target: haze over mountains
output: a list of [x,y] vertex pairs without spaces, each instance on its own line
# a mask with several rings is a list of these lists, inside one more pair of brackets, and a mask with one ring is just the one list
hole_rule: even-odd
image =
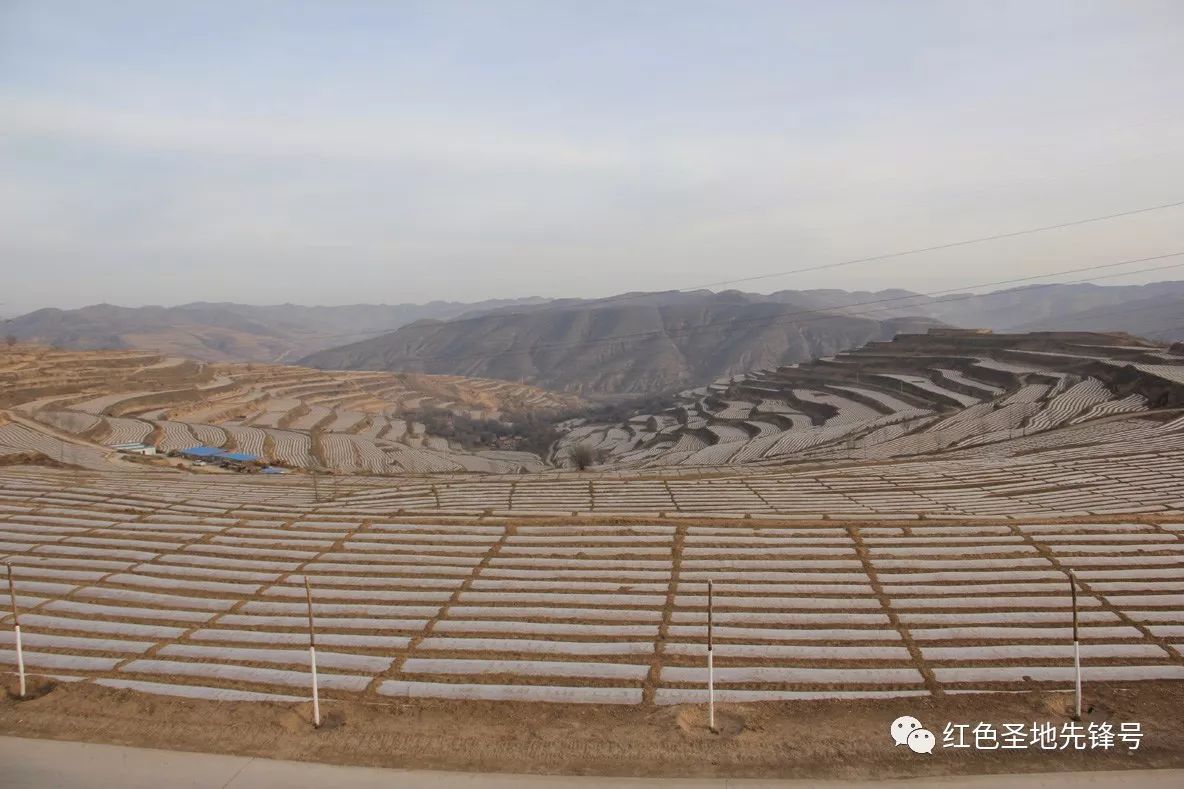
[[126,308],[103,304],[74,310],[42,309],[11,320],[4,332],[22,339],[75,348],[144,348],[213,361],[288,361],[328,369],[419,371],[500,378],[590,395],[651,393],[701,384],[722,376],[809,360],[939,324],[1017,331],[1058,330],[1120,331],[1167,342],[1184,339],[1184,281],[1132,286],[1077,284],[1037,285],[980,295],[956,294],[931,297],[904,291],[785,290],[770,294],[707,291],[634,293],[600,299],[528,299],[325,307],[197,303],[173,307]]
[[649,294],[624,301],[565,302],[524,310],[507,310],[458,321],[421,321],[384,336],[313,354],[301,363],[328,369],[405,369],[425,372],[448,369],[456,374],[533,381],[547,388],[591,394],[636,394],[665,391],[735,373],[828,355],[877,339],[887,339],[902,331],[915,331],[934,324],[930,319],[895,318],[884,321],[817,311],[802,323],[791,320],[794,314],[809,307],[752,294],[699,292],[689,293]]
[[362,304],[338,306],[256,305],[199,302],[172,307],[150,306],[132,308],[103,304],[68,310],[49,308],[34,311],[6,322],[4,333],[22,340],[78,349],[148,349],[209,361],[238,361],[287,362],[318,350],[391,331],[405,324],[424,318],[449,318],[501,307],[528,304],[537,299],[516,299],[471,303],[436,301],[425,304]]
[[955,325],[1017,331],[1069,330],[1121,331],[1149,339],[1169,342],[1184,339],[1184,281],[1167,281],[1143,285],[1103,286],[1086,283],[1075,284],[1037,285],[1000,291],[969,299],[947,296],[927,300],[922,306],[923,313]]
[[[587,395],[654,392],[705,383],[718,377],[804,361],[857,347],[863,343],[942,324],[999,329],[1052,329],[1071,322],[1074,328],[1105,330],[1137,325],[1154,339],[1177,339],[1184,329],[1173,327],[1171,306],[1184,303],[1184,282],[1118,287],[1087,285],[1035,286],[976,296],[963,294],[929,297],[897,289],[872,293],[835,290],[782,291],[768,295],[707,291],[631,294],[600,300],[569,300],[496,311],[468,320],[420,321],[386,335],[310,355],[301,363],[328,369],[407,370],[504,378]],[[1143,311],[1149,298],[1157,301],[1159,316]]]
[[1103,303],[1083,308],[1071,313],[1043,317],[1017,324],[1015,328],[1022,331],[1057,330],[1087,330],[1091,327],[1105,327],[1112,331],[1121,331],[1144,338],[1166,342],[1175,342],[1184,339],[1184,283],[1172,282],[1159,285],[1150,295],[1140,296],[1118,303]]

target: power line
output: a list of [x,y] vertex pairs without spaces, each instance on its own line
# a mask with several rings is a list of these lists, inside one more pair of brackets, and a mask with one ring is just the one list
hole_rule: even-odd
[[704,284],[693,289],[711,288],[723,285],[754,281],[796,274],[830,269],[863,263],[880,261],[905,256],[949,249],[981,243],[1018,237],[1048,231],[1072,227],[1171,208],[1184,206],[1184,200],[1105,215],[1031,228],[911,249],[801,268]]
[[[1109,329],[1098,328],[1090,329],[1063,326],[1055,323],[1055,319],[1050,319],[1048,328],[1031,329],[1025,331],[1048,332],[1096,332],[1103,333],[1114,330],[1123,331],[1114,326]],[[1175,321],[1149,327],[1140,330],[1137,335],[1147,339],[1152,339],[1149,334],[1161,332],[1171,333],[1180,332],[1180,336],[1184,339],[1184,325],[1173,325]],[[1136,313],[1141,313],[1154,308],[1132,307],[1125,310],[1114,310],[1107,314]],[[1024,325],[1015,324],[998,330],[1003,333],[1020,328]],[[1159,341],[1166,343],[1172,343],[1180,340],[1167,338]],[[1159,305],[1159,307],[1173,306],[1179,308],[1178,304],[1171,305]]]
[[[1020,283],[1052,276],[1113,268],[1120,266],[1166,259],[1184,254],[1182,251],[1161,255],[1078,268],[967,286],[960,286],[926,293],[858,303],[848,306],[859,306],[896,301],[905,301],[915,298],[927,298],[954,293],[963,294],[956,298],[921,302],[917,307],[926,307],[932,304],[976,298],[988,298],[1015,292],[1019,288],[1013,288],[981,294],[963,292],[968,290]],[[1107,279],[1176,268],[1184,264],[1173,264],[1168,266],[1158,267],[1121,272],[1076,280],[1051,282],[1028,286],[1023,290],[1033,290],[1061,285],[1082,284]],[[870,312],[883,312],[890,308],[882,307],[853,314],[865,317]],[[837,312],[847,308],[839,306],[828,309]],[[915,305],[903,305],[900,309]]]
[[[853,317],[868,317],[865,312],[884,312],[884,307],[868,311],[851,313],[841,311],[853,308],[935,297],[955,293],[960,295],[923,302],[917,307],[980,298],[989,298],[1009,291],[1001,291],[985,294],[965,293],[966,290],[1014,284],[1048,277],[1114,268],[1121,266],[1167,259],[1184,255],[1182,250],[1166,254],[1009,279],[945,289],[931,292],[871,300],[838,307],[817,308],[770,316],[725,319],[703,323],[682,330],[637,332],[599,339],[533,346],[528,348],[460,355],[444,354],[432,356],[407,357],[405,361],[420,363],[440,361],[462,362],[516,355],[540,353],[618,343],[630,340],[684,336],[717,326],[756,323],[775,325],[786,323],[806,323],[799,316],[814,316],[819,320]],[[1184,262],[1170,265],[1116,273],[1066,282],[1039,283],[1028,288],[1035,289],[1070,284],[1079,284],[1096,280],[1182,267]]]
[[[1075,280],[1041,283],[1023,288],[1024,291],[1034,290],[1061,285],[1085,284],[1102,280],[1172,269],[1183,267],[1184,262],[1163,266],[1120,272]],[[1047,276],[1116,267],[1122,265],[1165,259],[1184,254],[1184,250],[1178,252],[1093,267],[1066,270],[1008,281],[1008,284],[1025,280],[1037,279]],[[983,294],[965,294],[956,298],[936,300],[925,304],[940,303],[976,298],[989,298],[1016,292],[1020,288],[1011,288]],[[944,291],[937,291],[922,295],[937,295],[962,291],[967,288],[951,288]],[[882,312],[887,308],[877,308],[867,312]],[[990,287],[990,284],[970,287]]]
[[[709,322],[680,330],[642,332],[592,340],[536,346],[529,348],[457,356],[448,354],[429,357],[410,357],[408,361],[419,362],[444,361],[472,361],[492,358],[612,344],[631,339],[670,338],[689,335],[714,326],[754,323],[763,323],[770,326],[786,323],[796,324],[813,322],[809,317],[800,320],[799,316],[814,316],[813,320],[826,320],[846,317],[876,319],[868,313],[885,312],[885,307],[870,310],[851,313],[837,313],[834,308],[814,309],[767,317],[735,318]],[[1040,275],[948,289],[929,293],[875,300],[848,305],[839,309],[936,296],[958,292],[959,295],[927,301],[924,306],[998,296],[1010,291],[999,291],[985,294],[961,293],[969,288],[1008,284],[1049,276],[1093,270],[1184,255],[1181,251],[1164,255],[1049,273]],[[1027,289],[1032,290],[1071,284],[1081,284],[1103,279],[1180,268],[1184,263],[1167,265],[1064,282],[1040,283]]]
[[[1102,215],[949,242],[834,262],[707,283],[664,291],[629,293],[597,299],[578,300],[581,306],[593,306],[622,303],[650,298],[657,293],[684,292],[811,272],[892,259],[918,254],[949,249],[1062,229],[1184,206],[1183,200]],[[480,321],[492,315],[511,317],[529,314],[521,310],[510,312],[487,312],[467,318],[456,318],[446,321],[450,325]],[[546,309],[548,305],[543,303],[539,308]]]

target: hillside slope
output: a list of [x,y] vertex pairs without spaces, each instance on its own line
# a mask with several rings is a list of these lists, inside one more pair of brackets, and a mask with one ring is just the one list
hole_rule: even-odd
[[1121,332],[1165,342],[1172,342],[1184,339],[1184,288],[1167,289],[1157,294],[1116,305],[1096,306],[1067,314],[1027,321],[1016,326],[1017,331],[1041,331],[1046,330],[1079,331],[1083,330]]
[[[1122,331],[1164,341],[1184,340],[1184,282],[1160,282],[1143,285],[1041,284],[981,294],[947,294],[935,298],[904,290],[850,291],[835,289],[785,290],[764,294],[699,290],[625,294],[599,299],[506,299],[467,303],[437,301],[424,304],[320,306],[195,303],[171,307],[151,306],[132,308],[103,304],[70,310],[43,309],[6,321],[4,333],[21,340],[74,349],[139,349],[211,361],[292,361],[331,348],[334,352],[312,360],[328,367],[357,366],[361,369],[413,369],[411,357],[473,357],[511,349],[526,358],[477,367],[435,358],[429,368],[443,373],[472,370],[513,379],[563,380],[573,368],[580,379],[564,387],[647,392],[655,386],[709,380],[714,372],[743,370],[747,358],[774,365],[800,358],[794,347],[816,348],[820,354],[852,346],[844,329],[834,343],[828,338],[835,325],[816,313],[869,322],[920,316],[953,326],[1016,330]],[[497,322],[465,323],[451,329],[410,328],[388,349],[387,338],[359,348],[353,346],[425,319],[452,320],[476,315],[496,316]],[[569,343],[574,340],[614,344],[610,353],[557,354],[537,346]],[[799,317],[823,330],[792,333],[762,331],[759,323],[767,318],[782,323]],[[737,320],[735,344],[726,332],[700,332],[697,325]],[[637,376],[644,379],[626,390],[613,380]],[[694,338],[656,339],[670,333],[694,333]],[[864,330],[853,335],[860,341],[879,337]],[[645,347],[631,334],[650,333]],[[531,316],[524,324],[508,324],[518,316]],[[679,359],[690,352],[694,362]]]
[[448,376],[370,372],[329,373],[292,366],[263,364],[211,364],[139,351],[59,351],[36,345],[0,346],[0,464],[39,455],[61,464],[103,471],[111,467],[111,446],[144,442],[165,453],[205,446],[245,453],[291,469],[356,474],[455,472],[511,472],[542,467],[538,453],[551,440],[548,431],[535,426],[553,413],[581,408],[579,399],[515,383]]
[[[849,353],[686,390],[660,406],[613,423],[571,422],[551,455],[556,464],[577,462],[581,456],[617,468],[711,467],[825,460],[879,460],[943,452],[996,455],[1038,452],[1051,447],[1106,443],[1123,432],[1133,444],[1146,440],[1177,441],[1184,426],[1179,410],[1184,404],[1184,353],[1128,335],[1075,332],[996,334],[979,330],[939,329],[923,334],[901,334],[890,342],[875,342]],[[1121,416],[1121,427],[1110,423]]]
[[73,310],[41,309],[13,319],[5,324],[4,333],[23,341],[81,350],[118,349],[141,349],[211,361],[280,361],[296,358],[318,350],[380,334],[423,318],[446,318],[535,301],[527,300],[495,300],[473,303],[435,301],[427,304],[306,306],[288,304],[263,306],[229,303],[194,303],[172,307],[150,306],[131,308],[101,303]]
[[1184,320],[1176,320],[1184,311],[1178,309],[1173,316],[1172,305],[1184,308],[1184,281],[1169,281],[1137,285],[1101,285],[1086,283],[1029,286],[998,291],[969,298],[946,296],[917,302],[912,314],[924,314],[954,325],[1018,331],[1122,331],[1158,339],[1184,339]]
[[890,338],[899,331],[933,325],[930,319],[893,319],[885,321],[815,312],[805,317],[800,314],[811,307],[736,292],[702,293],[657,294],[624,302],[567,302],[540,308],[504,311],[458,321],[421,321],[385,335],[308,356],[300,363],[324,369],[392,370],[432,372],[520,380],[559,390],[595,394],[644,393],[693,385],[753,369],[793,363],[855,347],[870,340]]

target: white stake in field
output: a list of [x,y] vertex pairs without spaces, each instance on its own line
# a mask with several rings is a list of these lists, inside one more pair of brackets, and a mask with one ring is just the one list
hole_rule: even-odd
[[1081,674],[1078,623],[1077,596],[1077,586],[1074,571],[1069,569],[1068,573],[1071,590],[1073,644],[1074,658],[1075,694],[1075,711],[1074,720],[1080,720],[1082,712],[1082,697]]
[[320,723],[319,700],[317,674],[315,646],[315,634],[311,590],[307,575],[304,580],[305,584],[308,612],[309,646],[311,674],[311,681],[313,708],[313,717],[314,727],[319,728]]
[[709,579],[707,583],[707,654],[708,684],[709,728],[712,732],[716,731],[714,715],[713,647],[713,582]]
[[23,654],[20,622],[18,605],[11,564],[6,563],[7,572],[14,623],[14,637],[18,668],[19,686],[19,697],[23,698],[26,694],[26,681]]

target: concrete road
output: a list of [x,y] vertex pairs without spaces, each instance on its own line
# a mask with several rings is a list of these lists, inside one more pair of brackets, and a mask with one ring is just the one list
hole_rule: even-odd
[[338,766],[235,756],[191,753],[94,744],[0,737],[0,785],[7,789],[160,789],[301,789],[309,787],[332,789],[467,789],[474,787],[494,789],[542,789],[553,786],[568,789],[727,789],[734,786],[738,789],[869,789],[873,787],[945,789],[1105,789],[1119,785],[1133,789],[1176,789],[1184,784],[1184,770],[1061,773],[1053,774],[934,778],[870,782],[749,780],[745,779],[643,779],[452,773]]

